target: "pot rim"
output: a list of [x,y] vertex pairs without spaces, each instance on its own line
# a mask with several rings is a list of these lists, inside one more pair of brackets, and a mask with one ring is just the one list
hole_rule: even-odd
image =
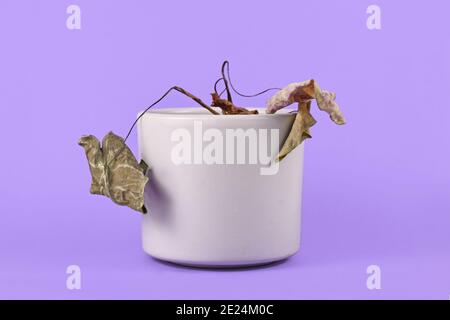
[[[175,118],[188,119],[202,118],[215,119],[262,119],[272,118],[287,117],[292,117],[297,114],[296,110],[291,108],[284,108],[279,110],[275,113],[271,114],[266,113],[265,108],[246,108],[252,110],[258,110],[259,114],[246,114],[224,115],[221,114],[217,115],[211,113],[207,110],[201,107],[177,107],[175,108],[161,108],[148,110],[144,115],[142,115],[141,119],[148,116],[155,117]],[[145,110],[141,110],[137,115],[139,117]]]

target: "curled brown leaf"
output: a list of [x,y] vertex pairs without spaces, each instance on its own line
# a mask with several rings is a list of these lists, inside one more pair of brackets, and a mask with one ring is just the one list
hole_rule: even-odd
[[277,160],[281,160],[290,152],[294,149],[305,139],[311,137],[308,129],[316,123],[310,112],[311,99],[315,99],[320,110],[327,112],[334,123],[341,125],[345,123],[345,119],[339,107],[335,101],[336,94],[332,92],[321,90],[319,86],[313,79],[300,82],[292,83],[280,90],[268,100],[266,108],[266,113],[273,113],[293,103],[298,102],[298,111],[290,132],[279,153]]
[[212,98],[212,102],[211,106],[215,107],[219,107],[222,111],[223,114],[231,115],[240,114],[258,114],[258,110],[248,110],[245,108],[236,106],[230,101],[226,99],[221,99],[219,95],[217,93],[213,93],[211,94]]
[[299,145],[306,139],[311,138],[309,130],[316,122],[310,112],[311,101],[303,101],[298,104],[298,110],[293,124],[291,128],[290,132],[283,145],[278,155],[276,161],[281,161],[289,153]]

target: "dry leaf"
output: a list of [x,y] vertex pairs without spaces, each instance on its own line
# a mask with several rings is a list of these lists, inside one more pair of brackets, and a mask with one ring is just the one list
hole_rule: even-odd
[[292,83],[280,90],[275,94],[268,100],[266,109],[267,113],[274,113],[280,109],[285,107],[294,103],[312,99],[315,95],[314,84],[314,80],[307,80],[307,81],[295,83]]
[[304,139],[312,137],[309,134],[309,128],[316,123],[310,112],[310,100],[315,98],[319,109],[328,113],[332,121],[340,125],[345,123],[344,117],[335,101],[336,95],[337,94],[320,89],[319,85],[313,80],[307,80],[307,81],[290,84],[279,91],[268,100],[266,109],[267,113],[274,113],[280,109],[285,107],[295,102],[299,103],[298,111],[290,132],[288,137],[284,143],[277,158],[279,160],[283,159],[286,155],[301,143]]
[[217,93],[213,93],[211,94],[212,98],[212,102],[211,106],[216,107],[218,107],[222,109],[223,114],[232,114],[230,115],[239,114],[258,114],[258,110],[247,110],[246,108],[235,106],[233,103],[226,99],[221,99],[219,95]]
[[89,164],[92,180],[90,192],[94,194],[104,195],[108,197],[117,204],[127,206],[139,212],[146,213],[147,211],[144,205],[144,190],[145,186],[148,181],[146,174],[148,168],[145,162],[138,163],[131,151],[122,138],[111,132],[104,137],[101,147],[99,141],[94,135],[82,136],[78,142],[85,150]]
[[298,111],[290,132],[281,149],[278,155],[276,160],[280,161],[290,152],[294,149],[306,139],[311,137],[309,132],[309,128],[313,126],[317,122],[310,113],[310,109],[311,101],[303,101],[298,104]]
[[321,90],[318,84],[313,80],[307,80],[307,81],[290,84],[279,91],[268,100],[266,109],[267,113],[274,113],[278,110],[287,106],[295,102],[299,102],[311,99],[316,99],[319,109],[328,113],[333,121],[338,124],[344,124],[345,120],[336,102],[335,103],[336,94],[332,92]]
[[317,102],[319,109],[328,113],[332,121],[340,125],[345,124],[345,118],[341,112],[339,107],[335,101],[336,95],[335,93],[324,90],[320,90],[320,88],[316,83],[315,88],[315,98]]

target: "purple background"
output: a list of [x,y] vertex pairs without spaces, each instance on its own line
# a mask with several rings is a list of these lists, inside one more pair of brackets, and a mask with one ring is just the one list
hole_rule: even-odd
[[[1,0],[0,5],[0,134],[2,138],[0,200],[0,298],[293,298],[425,298],[448,299],[450,292],[450,129],[449,125],[450,43],[448,20],[450,5],[447,1],[304,1],[39,1]],[[271,86],[280,86],[314,77],[323,88],[336,91],[348,124],[342,127],[334,126],[324,114],[314,111],[318,121],[306,146],[305,163],[302,244],[300,252],[286,262],[270,267],[249,270],[217,271],[184,268],[156,262],[141,250],[139,214],[113,204],[107,199],[88,194],[90,179],[84,151],[76,144],[80,135],[88,133],[103,136],[109,129],[124,136],[138,111],[155,100],[169,87],[177,83],[207,100],[224,58],[230,60],[233,80],[238,88],[249,93]],[[374,2],[382,9],[382,30],[368,30],[366,26],[366,7]],[[82,290],[66,290],[66,266],[76,264],[82,268]],[[82,13],[82,30],[66,29],[66,7],[72,3],[80,5]],[[372,264],[380,265],[382,271],[381,290],[367,290],[366,285],[366,267]],[[163,101],[162,106],[192,106],[191,102],[176,93]],[[268,95],[248,100],[235,98],[240,105],[263,105]],[[130,143],[136,151],[134,132]]]

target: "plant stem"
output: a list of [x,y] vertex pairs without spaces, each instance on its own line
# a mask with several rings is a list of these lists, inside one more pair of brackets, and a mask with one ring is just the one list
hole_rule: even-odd
[[225,87],[227,94],[227,100],[231,102],[232,102],[232,99],[230,90],[228,85],[228,81],[225,75],[225,67],[230,63],[226,60],[225,60],[222,65],[221,74],[222,72],[222,78],[224,82]]
[[176,86],[174,86],[173,89],[189,97],[206,109],[212,113],[218,115],[219,113],[206,104],[200,99],[189,92],[180,87]]

